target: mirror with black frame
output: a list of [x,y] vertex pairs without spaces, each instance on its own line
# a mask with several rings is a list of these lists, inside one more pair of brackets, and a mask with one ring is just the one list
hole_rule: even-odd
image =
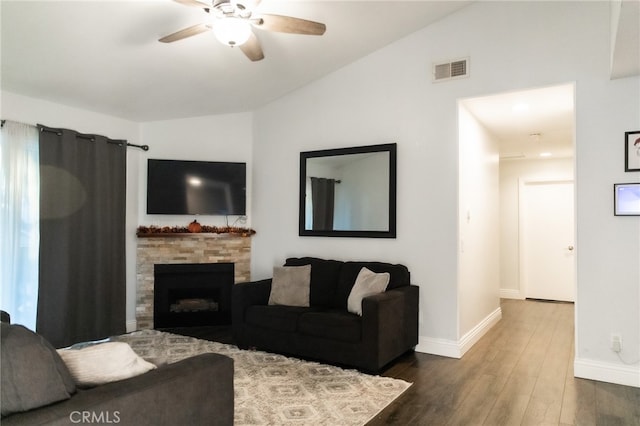
[[304,236],[396,238],[396,143],[302,152],[300,156],[299,235]]

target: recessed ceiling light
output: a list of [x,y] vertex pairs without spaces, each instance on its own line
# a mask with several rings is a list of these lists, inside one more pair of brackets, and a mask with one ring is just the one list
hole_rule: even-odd
[[538,155],[541,157],[548,157],[552,156],[552,153],[550,152],[542,152]]

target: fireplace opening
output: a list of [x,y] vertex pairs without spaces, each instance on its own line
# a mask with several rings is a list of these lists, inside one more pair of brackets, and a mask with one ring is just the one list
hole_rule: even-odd
[[206,311],[213,312],[217,312],[219,305],[214,299],[196,298],[177,298],[175,303],[170,304],[170,313],[191,312],[202,312]]
[[234,263],[206,263],[202,264],[154,264],[154,328],[188,327],[195,326],[226,325],[231,324],[231,290],[234,283]]

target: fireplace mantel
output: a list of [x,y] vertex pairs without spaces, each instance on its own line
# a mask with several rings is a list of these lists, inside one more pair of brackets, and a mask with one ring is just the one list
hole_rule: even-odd
[[250,238],[250,236],[242,234],[222,233],[207,233],[203,232],[199,233],[179,232],[162,232],[158,233],[138,233],[136,238],[170,238],[174,237],[179,238],[186,238],[202,236],[232,237],[233,238]]
[[235,234],[197,233],[157,233],[139,235],[137,242],[136,264],[137,268],[136,317],[137,329],[146,329],[153,328],[154,272],[154,264],[185,263],[219,263],[226,262],[235,264],[234,283],[250,281],[250,266],[251,238]]
[[139,226],[136,233],[139,238],[174,235],[183,236],[189,235],[208,234],[224,234],[238,236],[249,237],[255,234],[257,232],[251,228],[232,226],[217,226],[201,225],[195,220],[185,227],[183,226]]

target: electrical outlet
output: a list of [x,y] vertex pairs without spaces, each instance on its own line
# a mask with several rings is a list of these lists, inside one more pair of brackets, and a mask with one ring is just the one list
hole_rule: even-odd
[[612,335],[611,338],[611,350],[614,352],[618,353],[622,351],[622,337],[619,335]]

